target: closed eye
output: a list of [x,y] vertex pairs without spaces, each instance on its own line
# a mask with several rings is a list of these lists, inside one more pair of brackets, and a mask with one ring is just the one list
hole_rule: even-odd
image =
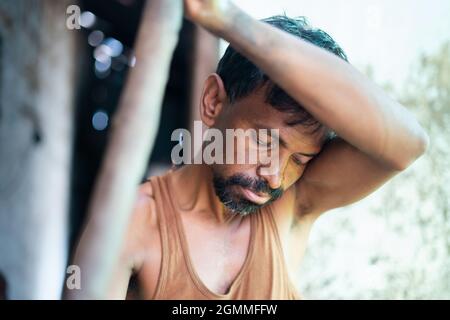
[[305,156],[296,154],[292,156],[294,162],[298,165],[306,165],[309,161],[313,159],[313,156]]
[[260,132],[259,134],[255,135],[253,135],[254,139],[258,145],[264,147],[271,148],[274,143],[274,140],[270,135],[264,134]]
[[263,139],[259,138],[257,140],[258,145],[263,146],[270,146],[270,141],[267,141],[267,139]]

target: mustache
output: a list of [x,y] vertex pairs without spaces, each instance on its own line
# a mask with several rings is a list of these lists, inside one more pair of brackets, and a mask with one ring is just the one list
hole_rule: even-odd
[[261,179],[257,179],[249,177],[243,174],[235,174],[228,178],[223,180],[222,181],[224,187],[235,186],[240,186],[248,189],[256,193],[262,194],[266,194],[270,196],[272,201],[277,199],[281,197],[283,193],[283,189],[281,187],[276,189],[272,189],[267,182]]

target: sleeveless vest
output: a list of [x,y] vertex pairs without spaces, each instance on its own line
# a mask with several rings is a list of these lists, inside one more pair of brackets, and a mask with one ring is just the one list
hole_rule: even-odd
[[163,176],[153,177],[150,180],[155,201],[162,247],[160,273],[154,299],[244,299],[251,300],[255,299],[272,300],[301,299],[289,277],[278,232],[270,205],[250,215],[250,242],[244,264],[226,294],[217,294],[208,289],[197,274],[189,255],[188,247],[177,203],[173,200],[168,179],[168,174]]

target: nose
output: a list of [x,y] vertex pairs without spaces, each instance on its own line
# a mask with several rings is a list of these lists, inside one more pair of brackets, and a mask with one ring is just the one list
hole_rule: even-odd
[[268,162],[264,159],[267,164],[263,165],[260,162],[260,166],[258,167],[257,174],[262,178],[266,180],[269,185],[270,189],[277,189],[281,187],[283,182],[284,172],[288,162],[289,158],[289,154],[285,153],[280,150],[278,150]]
[[282,181],[282,173],[280,169],[280,167],[274,168],[270,174],[264,174],[262,173],[263,171],[261,167],[257,170],[259,170],[258,175],[265,179],[271,189],[276,189],[280,187],[281,187]]
[[265,177],[265,178],[269,185],[271,189],[277,189],[282,186],[281,185],[282,180],[281,175],[277,174],[273,175],[270,175]]

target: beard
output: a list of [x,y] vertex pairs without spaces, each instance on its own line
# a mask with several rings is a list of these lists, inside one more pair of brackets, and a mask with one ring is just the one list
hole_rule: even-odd
[[[261,208],[276,200],[282,196],[283,192],[282,188],[273,189],[269,187],[268,183],[262,180],[249,177],[242,174],[235,174],[228,178],[224,178],[214,172],[213,179],[213,183],[216,195],[218,196],[220,200],[232,213],[244,216],[248,215],[257,211]],[[265,194],[271,197],[263,204],[257,204],[243,197],[240,193],[236,191],[236,187],[240,187],[248,189],[254,193]]]

